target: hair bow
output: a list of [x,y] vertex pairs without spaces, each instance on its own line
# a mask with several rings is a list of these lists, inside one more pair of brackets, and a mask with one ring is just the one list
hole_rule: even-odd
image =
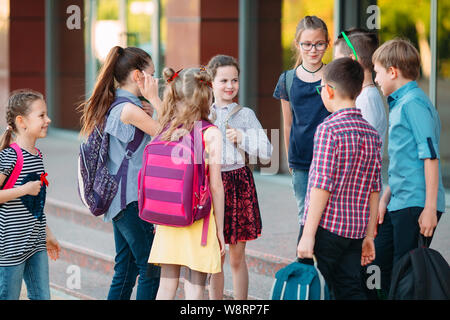
[[172,75],[167,81],[168,83],[172,82],[175,78],[179,76],[179,73],[184,69],[181,69],[179,70]]

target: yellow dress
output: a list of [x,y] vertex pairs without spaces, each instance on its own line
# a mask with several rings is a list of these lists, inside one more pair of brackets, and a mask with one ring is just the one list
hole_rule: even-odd
[[203,225],[203,219],[195,221],[192,225],[185,227],[173,227],[160,225],[156,226],[156,231],[149,259],[149,263],[160,264],[172,264],[185,266],[193,270],[205,273],[217,273],[221,271],[221,262],[220,247],[217,235],[216,225],[213,210],[211,210],[209,222],[207,242],[206,246],[201,246],[201,240]]
[[151,250],[148,263],[159,264],[172,264],[186,266],[192,270],[207,273],[217,273],[221,272],[221,262],[220,247],[218,239],[214,212],[212,207],[209,222],[207,240],[206,246],[201,246],[201,240],[204,219],[197,220],[192,225],[185,227],[177,227],[158,225],[156,227],[156,231]]

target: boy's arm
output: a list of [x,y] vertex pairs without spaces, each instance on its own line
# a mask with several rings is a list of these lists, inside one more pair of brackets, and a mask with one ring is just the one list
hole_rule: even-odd
[[439,159],[425,159],[424,162],[425,184],[426,186],[426,196],[425,207],[421,214],[419,218],[420,233],[426,237],[431,237],[437,225],[437,200],[438,194],[439,172]]
[[390,185],[389,187],[388,185],[384,191],[379,203],[378,214],[378,224],[382,224],[384,220],[385,212],[386,214],[387,207],[390,201],[391,195]]
[[369,220],[366,231],[366,236],[363,241],[362,248],[361,261],[361,265],[365,266],[371,263],[375,258],[375,246],[374,241],[377,221],[379,200],[379,192],[371,192],[369,199],[369,209],[370,211]]
[[312,258],[314,252],[315,236],[324,210],[327,204],[330,194],[330,192],[326,190],[317,188],[312,188],[310,195],[310,202],[308,212],[301,239],[298,245],[297,252],[299,258]]

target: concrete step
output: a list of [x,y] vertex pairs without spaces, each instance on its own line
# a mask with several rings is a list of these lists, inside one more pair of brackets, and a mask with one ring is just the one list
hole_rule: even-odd
[[[66,289],[64,280],[69,276],[66,271],[70,265],[79,266],[86,278],[81,282],[92,283],[99,282],[94,288],[86,287],[82,288],[80,294],[97,299],[105,299],[113,274],[115,250],[111,224],[103,222],[102,220],[91,215],[88,211],[78,207],[65,204],[48,198],[46,206],[47,220],[49,226],[62,246],[61,261],[51,262],[55,268],[50,279],[57,279],[54,284]],[[247,249],[247,263],[249,271],[249,299],[268,299],[275,272],[290,262],[285,259],[261,253]],[[231,270],[227,258],[224,265],[226,299],[232,299],[232,279]],[[178,295],[181,299],[183,295],[181,291]]]
[[[108,234],[112,234],[112,223],[106,223],[100,218],[94,216],[85,208],[80,207],[50,198],[46,202],[46,208],[47,220],[49,220],[49,224],[54,223],[57,228],[61,231],[60,235],[64,237],[70,237],[69,242],[77,244],[83,247],[92,248],[99,252],[103,252],[113,256],[115,255],[114,244],[114,240]],[[277,256],[257,250],[246,248],[248,270],[263,275],[273,277],[277,271],[293,261],[289,259]],[[74,223],[78,227],[70,234],[66,234],[64,225],[68,222]],[[89,235],[89,230],[101,231],[98,235],[100,240],[92,242]]]

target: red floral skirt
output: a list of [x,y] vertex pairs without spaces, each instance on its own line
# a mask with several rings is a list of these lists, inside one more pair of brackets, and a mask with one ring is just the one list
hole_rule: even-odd
[[235,244],[239,241],[247,241],[257,239],[261,234],[262,228],[262,224],[255,185],[252,172],[246,165],[242,168],[226,172],[222,172],[222,179],[224,187],[225,201],[224,224],[224,239],[226,244]]

